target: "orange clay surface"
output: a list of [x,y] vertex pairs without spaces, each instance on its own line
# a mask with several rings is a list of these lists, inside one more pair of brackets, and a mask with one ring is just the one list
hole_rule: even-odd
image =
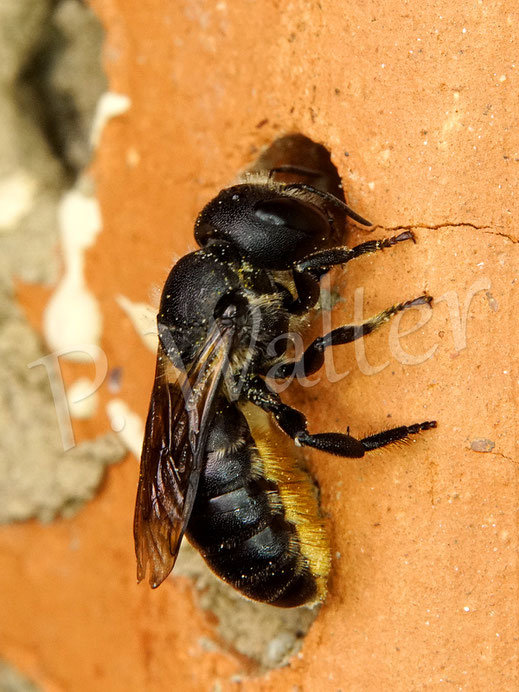
[[[111,468],[99,495],[72,520],[4,526],[0,530],[0,654],[48,691],[225,690],[514,690],[518,689],[517,452],[518,448],[517,273],[519,268],[517,171],[519,166],[517,3],[510,0],[446,2],[261,2],[202,0],[95,0],[92,5],[106,28],[105,64],[112,90],[129,95],[132,108],[107,126],[94,165],[105,228],[88,257],[87,279],[105,315],[103,345],[111,366],[123,368],[121,398],[144,418],[155,364],[115,299],[120,293],[135,301],[149,301],[154,286],[161,286],[175,258],[194,248],[192,225],[199,209],[280,134],[298,131],[327,146],[340,172],[350,204],[376,225],[372,233],[352,227],[349,244],[413,228],[418,240],[360,260],[337,278],[344,299],[333,311],[334,326],[352,319],[355,290],[363,287],[365,316],[427,291],[437,299],[429,321],[403,337],[387,326],[364,341],[365,355],[350,344],[334,351],[335,370],[347,374],[336,384],[323,380],[310,390],[293,385],[287,399],[307,412],[311,431],[350,429],[357,437],[394,425],[437,419],[439,429],[421,435],[414,443],[355,461],[308,454],[322,491],[334,555],[329,596],[291,665],[252,679],[243,674],[243,663],[229,651],[208,650],[199,643],[214,632],[214,621],[198,607],[189,580],[173,577],[156,592],[136,585],[131,526],[138,467],[133,456]],[[97,418],[77,427],[78,438],[109,429],[103,406],[111,396],[105,386]],[[33,292],[20,295],[34,324],[40,320],[42,300]],[[401,334],[417,325],[419,313],[405,315],[399,327]]]

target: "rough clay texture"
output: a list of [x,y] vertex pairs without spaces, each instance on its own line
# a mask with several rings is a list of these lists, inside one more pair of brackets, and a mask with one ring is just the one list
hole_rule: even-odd
[[[388,327],[364,340],[365,353],[351,345],[335,350],[334,366],[344,377],[334,384],[325,377],[311,390],[294,385],[286,398],[307,412],[312,431],[350,427],[353,434],[366,434],[394,425],[436,418],[440,426],[410,445],[349,462],[317,454],[307,455],[320,484],[334,555],[329,595],[298,653],[287,666],[252,678],[248,661],[219,644],[216,619],[199,608],[191,580],[174,576],[156,592],[136,586],[130,536],[137,467],[134,458],[112,468],[99,496],[74,518],[49,525],[17,524],[0,529],[1,655],[47,690],[306,690],[517,689],[518,612],[517,537],[518,382],[517,359],[517,169],[519,157],[516,3],[510,2],[349,3],[184,1],[95,0],[93,4],[107,31],[105,62],[112,90],[130,96],[132,109],[106,129],[95,166],[105,229],[89,256],[88,283],[102,302],[105,328],[104,345],[111,367],[122,367],[121,398],[144,417],[153,374],[153,361],[115,300],[118,293],[145,302],[153,285],[161,285],[174,259],[193,247],[192,226],[198,209],[278,135],[297,130],[330,148],[351,205],[374,222],[376,238],[412,227],[419,240],[358,261],[336,277],[343,299],[333,311],[333,326],[353,319],[355,290],[363,286],[365,316],[426,290],[437,299],[430,320],[404,337]],[[21,293],[25,309],[37,325],[43,300],[34,292]],[[419,317],[405,314],[399,333],[411,330]],[[365,240],[367,232],[352,228],[349,244]],[[101,413],[89,426],[104,431],[108,422]]]
[[[57,276],[56,229],[56,209],[59,198],[74,176],[89,160],[87,141],[90,121],[104,78],[99,67],[100,29],[91,12],[75,0],[53,3],[19,0],[3,3],[0,12],[1,48],[0,93],[0,321],[0,378],[2,385],[0,396],[0,523],[37,517],[45,522],[60,514],[68,516],[94,495],[103,478],[106,466],[124,456],[124,448],[114,434],[100,435],[98,430],[85,428],[84,440],[65,453],[63,449],[54,401],[45,367],[33,364],[47,354],[39,337],[18,306],[13,303],[13,279],[48,282]],[[92,75],[87,88],[80,89],[76,78],[80,73]],[[90,43],[90,49],[84,45],[86,36]]]
[[0,328],[2,335],[0,346],[0,379],[3,383],[0,395],[0,420],[4,422],[0,452],[0,524],[35,517],[47,522],[59,514],[71,515],[87,500],[92,498],[102,479],[107,464],[118,460],[124,455],[124,448],[114,433],[102,436],[97,440],[85,440],[64,452],[46,368],[41,365],[33,365],[45,354],[36,336],[5,292],[0,294]]

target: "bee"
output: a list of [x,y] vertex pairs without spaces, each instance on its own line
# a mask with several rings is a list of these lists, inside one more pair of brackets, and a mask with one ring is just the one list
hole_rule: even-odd
[[[401,426],[359,439],[346,432],[310,433],[305,414],[284,403],[269,380],[314,373],[323,365],[325,349],[349,343],[374,331],[396,314],[411,307],[432,302],[427,294],[393,306],[359,325],[345,325],[315,339],[298,358],[293,355],[287,335],[304,331],[308,313],[319,304],[321,277],[338,265],[342,266],[359,257],[415,239],[411,230],[380,240],[369,240],[351,248],[340,243],[347,216],[366,226],[372,225],[347,205],[340,183],[331,173],[327,150],[296,134],[279,141],[244,179],[219,193],[200,213],[195,223],[195,238],[200,248],[180,259],[170,272],[163,289],[157,321],[159,340],[156,373],[145,431],[134,521],[138,581],[148,574],[151,587],[156,588],[171,572],[184,534],[199,551],[213,572],[249,599],[287,608],[324,601],[330,569],[330,548],[313,478],[300,464],[293,446],[308,447],[341,457],[359,458],[373,450],[403,441],[420,432],[436,427],[436,421]],[[289,162],[275,165],[270,161],[283,155]],[[256,172],[267,162],[267,172]]]

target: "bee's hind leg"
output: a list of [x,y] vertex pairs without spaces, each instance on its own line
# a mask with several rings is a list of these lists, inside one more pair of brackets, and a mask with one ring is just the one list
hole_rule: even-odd
[[400,426],[360,439],[355,438],[348,434],[331,432],[315,434],[309,434],[307,427],[307,420],[303,413],[283,403],[277,394],[271,391],[261,378],[255,377],[250,380],[245,391],[247,398],[256,405],[272,414],[280,428],[293,439],[298,446],[308,446],[337,456],[353,458],[363,457],[366,452],[376,449],[401,441],[406,441],[413,435],[436,427],[436,421],[428,421],[408,426]]

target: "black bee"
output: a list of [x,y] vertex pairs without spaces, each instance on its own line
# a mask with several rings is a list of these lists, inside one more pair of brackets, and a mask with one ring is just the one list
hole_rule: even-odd
[[[433,421],[398,427],[360,439],[340,432],[309,433],[305,415],[284,403],[265,379],[267,374],[286,379],[296,373],[312,374],[323,365],[325,348],[350,342],[369,333],[406,308],[432,302],[427,295],[393,306],[360,325],[346,325],[314,340],[299,359],[290,358],[288,334],[303,329],[306,314],[319,303],[319,279],[334,266],[414,238],[410,230],[384,240],[370,240],[352,248],[339,244],[346,215],[367,226],[372,225],[347,206],[339,184],[326,173],[306,167],[292,155],[289,164],[271,165],[266,175],[251,174],[241,183],[221,191],[199,214],[194,233],[200,249],[185,256],[172,268],[163,290],[158,317],[159,345],[155,380],[146,427],[134,523],[139,582],[149,569],[149,583],[156,588],[172,570],[184,532],[216,574],[251,599],[286,608],[323,601],[330,567],[330,549],[312,477],[300,467],[292,446],[307,446],[342,457],[362,457],[368,452],[437,426]],[[299,153],[310,140],[294,135]],[[310,164],[319,146],[312,143]]]

